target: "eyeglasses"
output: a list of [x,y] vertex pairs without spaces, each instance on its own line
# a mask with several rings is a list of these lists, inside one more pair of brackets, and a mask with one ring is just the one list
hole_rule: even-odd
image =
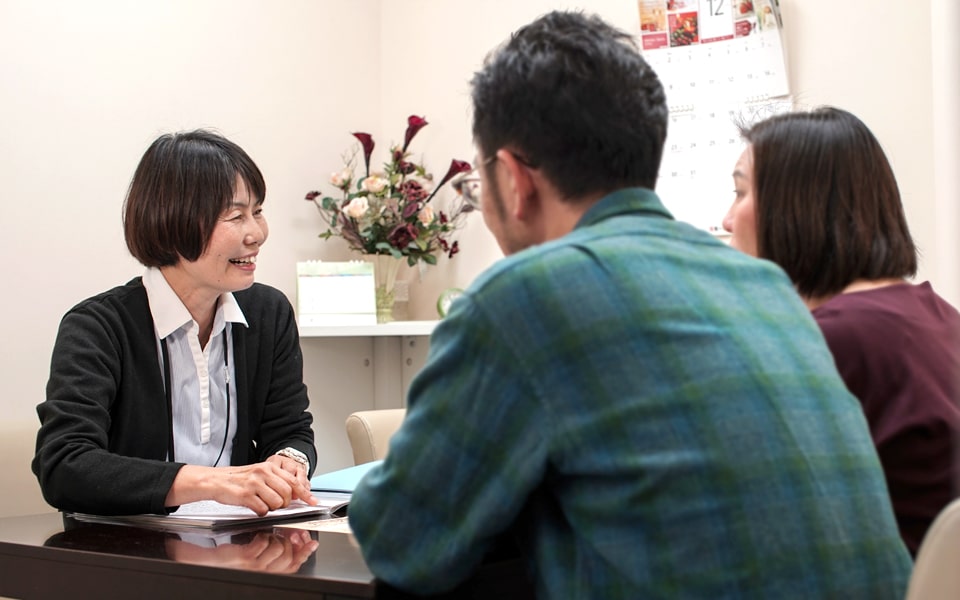
[[[469,172],[459,174],[453,177],[450,181],[452,186],[463,198],[466,203],[475,210],[482,210],[481,195],[482,197],[482,187],[479,169],[488,165],[497,160],[497,155],[495,154],[482,162],[479,166],[475,164]],[[536,168],[535,164],[524,157],[518,154],[510,152],[516,160],[528,168]]]
[[481,198],[482,194],[482,187],[479,169],[488,165],[497,159],[495,153],[478,166],[475,160],[473,168],[469,172],[461,173],[451,179],[451,185],[463,198],[467,205],[477,210],[482,210]]
[[455,191],[461,195],[465,203],[474,209],[481,210],[481,197],[482,189],[480,176],[475,166],[471,171],[458,174],[451,179],[451,185]]

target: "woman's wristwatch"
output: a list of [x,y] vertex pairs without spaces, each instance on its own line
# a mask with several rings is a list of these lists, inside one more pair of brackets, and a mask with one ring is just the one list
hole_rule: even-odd
[[275,453],[277,455],[289,458],[296,461],[304,466],[308,474],[310,471],[310,465],[309,460],[305,454],[298,450],[291,447],[287,447]]

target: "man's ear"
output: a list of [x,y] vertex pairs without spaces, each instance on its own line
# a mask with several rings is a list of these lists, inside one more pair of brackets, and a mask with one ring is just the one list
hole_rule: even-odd
[[539,208],[537,185],[528,167],[517,159],[515,155],[508,150],[500,149],[496,154],[498,161],[502,163],[505,170],[505,188],[510,197],[506,204],[507,209],[516,220],[527,221]]

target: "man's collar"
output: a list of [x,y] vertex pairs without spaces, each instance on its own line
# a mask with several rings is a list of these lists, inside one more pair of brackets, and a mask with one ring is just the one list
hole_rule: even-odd
[[574,229],[591,225],[611,217],[629,213],[647,213],[652,216],[657,216],[673,220],[673,216],[664,206],[654,191],[644,188],[624,188],[611,193],[602,198],[589,208],[581,217]]

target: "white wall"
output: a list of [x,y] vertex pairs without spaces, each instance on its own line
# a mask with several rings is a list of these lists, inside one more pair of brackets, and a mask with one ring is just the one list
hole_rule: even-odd
[[[486,53],[518,27],[552,8],[582,5],[626,29],[636,29],[636,3],[630,0],[568,2],[496,0],[168,0],[164,2],[129,2],[121,0],[0,0],[0,176],[6,195],[0,244],[9,286],[0,303],[0,325],[7,341],[0,350],[0,439],[18,435],[20,455],[0,459],[14,463],[22,493],[0,495],[0,515],[35,512],[36,488],[28,471],[29,443],[37,424],[34,408],[43,398],[51,347],[61,315],[77,301],[140,274],[141,269],[128,255],[121,236],[120,209],[129,178],[143,150],[160,132],[202,126],[214,126],[243,146],[264,171],[268,188],[267,213],[272,233],[259,262],[258,279],[295,297],[294,263],[311,258],[334,260],[350,256],[342,243],[316,240],[321,225],[312,206],[302,200],[305,191],[323,186],[358,129],[373,133],[381,151],[402,137],[408,114],[425,115],[430,122],[413,145],[438,177],[453,157],[472,160],[468,81]],[[939,114],[957,121],[957,92],[942,82],[957,80],[956,45],[931,44],[931,39],[957,31],[937,21],[938,13],[957,15],[953,0],[920,0],[897,10],[881,10],[868,0],[783,0],[791,84],[801,103],[832,103],[858,113],[877,134],[891,158],[904,193],[910,225],[924,253],[921,276],[941,288],[955,270],[956,233],[937,224],[957,197],[957,148],[935,127]],[[350,459],[342,422],[350,410],[371,407],[372,383],[364,377],[374,352],[370,340],[307,340],[303,342],[322,468],[346,466]],[[501,255],[477,214],[460,235],[461,254],[425,272],[421,281],[411,286],[411,312],[415,318],[434,318],[435,296],[447,286],[464,286]]]
[[960,35],[960,4],[955,0],[931,0],[931,37],[933,106],[932,111],[934,126],[933,136],[934,148],[934,211],[936,222],[936,253],[938,258],[937,283],[954,305],[960,306],[960,234],[960,135]]
[[868,0],[781,0],[788,48],[788,69],[791,89],[799,105],[832,104],[851,111],[862,119],[880,140],[892,164],[900,186],[909,225],[922,255],[917,280],[931,280],[935,287],[956,303],[960,298],[954,283],[939,278],[942,267],[955,262],[951,256],[939,256],[937,225],[943,208],[935,200],[934,177],[934,138],[933,83],[946,78],[956,82],[958,69],[934,71],[932,17],[931,0],[917,0],[894,7]]

